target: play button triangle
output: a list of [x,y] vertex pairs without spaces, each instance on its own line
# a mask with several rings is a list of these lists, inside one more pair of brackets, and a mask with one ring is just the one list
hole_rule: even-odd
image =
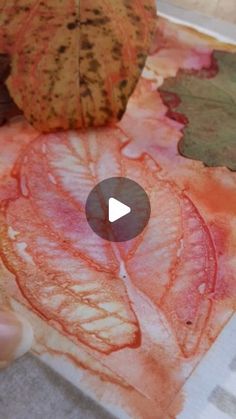
[[133,239],[142,233],[149,221],[151,213],[151,208],[150,201],[146,192],[138,183],[130,179],[123,177],[111,177],[100,182],[91,190],[86,201],[85,211],[87,221],[93,232],[103,239],[113,242],[125,242]]
[[130,213],[131,213],[131,208],[120,201],[114,198],[110,198],[108,204],[109,220],[111,223],[116,221]]

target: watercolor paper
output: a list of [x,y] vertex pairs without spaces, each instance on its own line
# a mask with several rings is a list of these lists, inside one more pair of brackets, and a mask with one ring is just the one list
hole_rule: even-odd
[[[193,371],[209,350],[231,318],[235,310],[236,292],[235,280],[236,270],[235,250],[236,244],[236,200],[235,196],[236,174],[225,167],[206,167],[201,161],[188,159],[179,154],[178,146],[187,124],[186,116],[180,112],[175,113],[165,104],[158,89],[166,78],[176,78],[179,70],[214,79],[215,73],[213,49],[222,49],[230,54],[235,48],[159,18],[156,38],[144,73],[129,103],[127,111],[120,123],[113,127],[84,131],[40,135],[21,117],[12,120],[0,129],[0,225],[1,285],[9,294],[11,307],[25,315],[32,323],[35,331],[35,342],[33,352],[114,414],[121,418],[173,418],[182,411],[187,402],[182,388]],[[96,183],[111,176],[124,176],[136,181],[147,191],[151,202],[152,212],[149,224],[140,236],[129,242],[112,244],[97,237],[88,226],[84,210],[86,198]]]

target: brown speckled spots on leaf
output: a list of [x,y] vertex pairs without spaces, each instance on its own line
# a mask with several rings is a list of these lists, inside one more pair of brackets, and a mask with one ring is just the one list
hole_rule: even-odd
[[79,21],[75,20],[74,22],[70,22],[67,24],[67,28],[70,30],[76,29],[79,25]]
[[[4,25],[4,30],[0,33],[0,43],[5,51],[9,51],[12,59],[12,71],[7,83],[11,95],[25,115],[39,131],[48,132],[57,129],[84,128],[91,125],[100,126],[116,120],[118,116],[123,115],[129,97],[139,78],[151,43],[153,29],[156,23],[155,0],[79,0],[51,0],[36,2],[32,0],[19,0],[20,7],[7,8],[4,4],[0,17],[0,26]],[[10,24],[3,25],[4,20]],[[53,99],[53,108],[50,104]],[[145,5],[149,7],[148,13]],[[127,80],[126,84],[121,82]]]
[[102,112],[108,115],[109,117],[112,116],[112,112],[110,108],[108,107],[100,107],[101,112]]
[[96,72],[97,72],[100,66],[100,63],[95,59],[94,59],[90,61],[89,64],[89,71]]
[[61,45],[58,50],[59,53],[64,53],[66,51],[67,47],[68,46],[62,45]]

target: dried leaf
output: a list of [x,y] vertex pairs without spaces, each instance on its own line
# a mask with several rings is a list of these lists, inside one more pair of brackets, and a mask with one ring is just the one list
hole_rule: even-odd
[[189,158],[202,161],[206,165],[211,167],[220,166],[225,166],[232,170],[236,170],[236,64],[236,54],[232,54],[225,52],[215,52],[214,56],[217,61],[219,68],[216,76],[212,78],[204,77],[204,73],[200,73],[200,77],[197,75],[180,72],[175,79],[167,79],[161,89],[163,99],[171,110],[170,117],[178,120],[180,115],[175,112],[177,111],[185,117],[186,126],[183,137],[179,144],[179,150],[182,155]]
[[134,88],[142,71],[151,42],[156,22],[155,0],[114,0],[110,1],[98,0],[65,1],[55,0],[35,2],[31,0],[12,0],[7,2],[0,0],[0,51],[11,56],[11,73],[7,82],[11,95],[17,105],[24,113],[27,119],[38,129],[43,132],[64,129],[103,125],[120,118],[124,113],[128,99]]

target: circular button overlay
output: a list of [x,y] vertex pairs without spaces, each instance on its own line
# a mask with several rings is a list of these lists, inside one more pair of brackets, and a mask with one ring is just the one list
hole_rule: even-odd
[[113,242],[122,242],[131,240],[142,233],[149,220],[151,212],[150,202],[147,194],[143,188],[136,182],[127,178],[121,177],[113,177],[102,181],[96,185],[90,193],[86,202],[86,214],[87,220],[91,228],[97,235],[106,240]]

